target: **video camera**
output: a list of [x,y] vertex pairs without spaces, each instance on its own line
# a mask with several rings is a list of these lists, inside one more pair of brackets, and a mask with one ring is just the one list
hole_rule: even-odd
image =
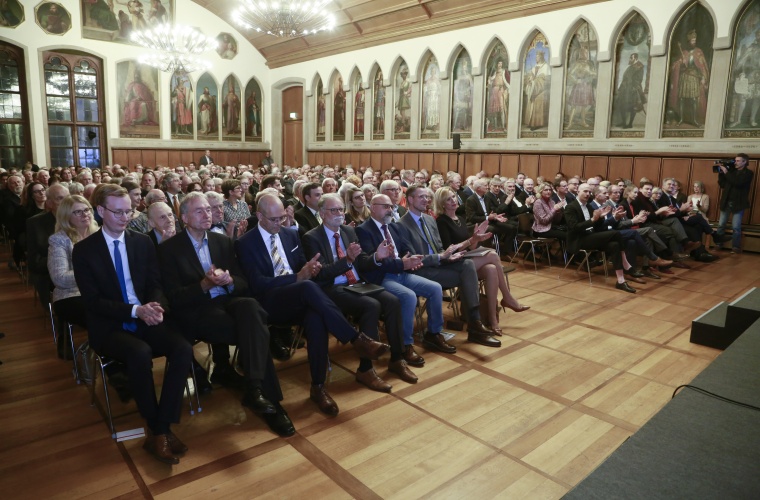
[[727,170],[732,170],[735,166],[735,159],[718,159],[713,163],[712,169],[714,173],[720,173],[720,166],[723,166],[727,168]]

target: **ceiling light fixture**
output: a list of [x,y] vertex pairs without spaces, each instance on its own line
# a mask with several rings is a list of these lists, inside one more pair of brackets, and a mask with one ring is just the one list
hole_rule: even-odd
[[283,0],[275,1],[253,0],[241,0],[240,6],[232,14],[233,20],[239,27],[278,37],[298,37],[331,30],[336,26],[335,16],[326,9],[331,0]]
[[179,70],[190,72],[209,69],[212,65],[208,61],[198,56],[204,52],[217,47],[217,41],[213,38],[206,36],[197,28],[179,25],[161,24],[154,28],[140,31],[133,31],[131,38],[133,42],[151,50],[139,57],[139,62],[158,68],[166,72],[172,72]]

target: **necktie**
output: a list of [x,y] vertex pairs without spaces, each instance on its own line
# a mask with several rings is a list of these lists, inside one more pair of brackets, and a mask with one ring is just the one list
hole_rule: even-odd
[[[129,303],[126,286],[126,282],[119,246],[119,241],[114,239],[114,263],[123,299],[125,303]],[[137,328],[136,321],[132,319],[123,323],[123,328],[128,331],[135,332]]]
[[174,214],[179,220],[180,214],[180,206],[178,200],[178,196],[176,195],[172,195],[173,199],[173,206]]
[[422,231],[425,238],[428,244],[430,249],[430,253],[438,253],[438,250],[435,245],[434,240],[431,233],[424,220],[423,217],[420,217],[419,220]]
[[323,223],[320,215],[318,211],[317,213],[316,211],[315,216],[319,224]]
[[389,245],[392,244],[392,239],[387,225],[383,224],[381,227],[385,239]]
[[270,237],[271,244],[271,248],[270,255],[271,256],[274,268],[274,277],[290,274],[285,267],[284,263],[279,253],[277,244],[276,235],[272,234]]
[[[338,232],[334,233],[336,253],[339,260],[346,256],[342,249],[340,245],[340,236]],[[349,269],[344,275],[347,279],[349,285],[355,284],[357,281],[353,269]]]

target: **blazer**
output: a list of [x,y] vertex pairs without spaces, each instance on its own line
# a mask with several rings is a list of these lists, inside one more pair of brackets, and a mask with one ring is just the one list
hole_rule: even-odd
[[45,212],[34,216],[26,220],[26,230],[27,258],[30,272],[39,276],[46,276],[48,273],[48,239],[55,231],[56,218],[54,214],[50,212]]
[[[332,287],[337,277],[346,273],[350,269],[346,257],[333,262],[333,255],[334,241],[329,241],[323,225],[319,226],[307,232],[302,239],[306,258],[311,260],[318,252],[320,256],[319,261],[323,267],[313,280],[324,288]],[[377,267],[371,254],[363,251],[354,261],[352,268],[358,272],[360,279],[366,281],[363,275],[365,271],[370,271]],[[346,225],[341,225],[339,230],[341,239],[346,249],[350,243],[359,243],[358,237],[354,229]]]
[[204,155],[202,155],[198,163],[201,166],[205,166],[209,164],[214,163],[212,158],[210,156]]
[[[106,241],[101,230],[74,245],[72,256],[75,279],[85,304],[90,345],[97,351],[106,337],[113,332],[123,329],[123,323],[132,320],[131,314],[133,305],[124,302],[117,275]],[[125,244],[128,263],[134,289],[140,303],[157,302],[168,312],[168,302],[163,292],[155,247],[146,235],[125,230]],[[142,320],[136,319],[139,328],[147,326]]]
[[[184,322],[192,321],[202,313],[203,307],[211,301],[210,292],[203,292],[200,282],[206,276],[189,235],[184,232],[166,240],[160,246],[158,252],[163,278],[164,289],[173,313]],[[229,271],[234,285],[229,293],[233,296],[248,296],[248,284],[235,257],[232,240],[228,236],[207,231],[208,245],[211,261],[217,268]]]
[[[566,206],[564,210],[568,228],[568,234],[567,238],[568,250],[571,254],[577,252],[581,246],[581,239],[586,235],[592,233],[586,230],[593,227],[593,232],[606,230],[607,222],[605,218],[599,218],[595,223],[592,219],[586,220],[580,204],[580,200],[576,200]],[[586,205],[590,215],[594,210],[590,203]]]
[[[467,199],[465,203],[466,223],[469,225],[478,224],[486,220],[487,214],[483,209],[478,196],[474,194]],[[484,195],[484,203],[486,203],[486,209],[488,209],[488,202],[486,201]]]
[[316,228],[320,223],[316,217],[306,205],[304,207],[294,212],[294,217],[297,223],[298,223],[300,235],[303,236],[307,232],[312,229]]
[[73,297],[80,296],[73,270],[72,253],[74,245],[68,235],[63,231],[59,231],[49,237],[49,250],[47,256],[47,268],[49,271],[50,277],[55,287],[52,294],[52,302],[54,302]]
[[[373,254],[385,238],[376,224],[374,220],[370,217],[360,225],[356,227],[356,234],[363,251],[369,255]],[[404,265],[401,258],[387,258],[380,262],[380,265],[375,265],[373,260],[374,267],[370,268],[363,273],[366,280],[375,284],[381,284],[386,274],[389,273],[396,274],[404,272]],[[388,224],[388,229],[396,245],[396,250],[399,256],[401,257],[409,253],[415,253],[413,249],[408,245],[409,238],[407,229],[401,224]]]
[[[407,228],[407,236],[413,249],[412,253],[422,255],[424,267],[435,267],[441,265],[440,258],[436,253],[430,255],[427,241],[425,240],[420,228],[410,213],[409,213],[401,219],[400,223]],[[438,249],[443,250],[443,246],[437,224],[434,218],[424,213],[420,215],[432,236],[433,242]]]
[[499,205],[503,203],[506,199],[506,194],[502,192],[498,195],[496,195],[489,191],[484,197],[487,211],[490,213],[496,211]]
[[259,229],[251,229],[233,243],[241,269],[248,282],[253,297],[257,299],[264,297],[269,290],[295,283],[297,279],[296,273],[305,265],[306,259],[300,244],[298,233],[295,229],[282,227],[279,232],[280,240],[293,274],[275,277],[273,263]]

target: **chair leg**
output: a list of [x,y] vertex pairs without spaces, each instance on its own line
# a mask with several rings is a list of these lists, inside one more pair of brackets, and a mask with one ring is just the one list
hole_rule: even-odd
[[53,338],[54,344],[57,344],[57,334],[55,326],[55,320],[52,307],[52,303],[48,303],[48,308],[50,319],[51,325],[51,329],[53,334]]
[[103,388],[105,396],[107,416],[112,439],[116,439],[116,433],[114,425],[110,401],[106,379],[105,366],[103,362],[101,357],[95,352],[95,358],[98,363],[100,367],[101,377]]
[[79,375],[78,363],[76,357],[76,349],[74,344],[73,333],[73,324],[66,322],[65,326],[71,350],[72,355],[73,365],[74,378],[77,384],[81,384],[81,381]]

